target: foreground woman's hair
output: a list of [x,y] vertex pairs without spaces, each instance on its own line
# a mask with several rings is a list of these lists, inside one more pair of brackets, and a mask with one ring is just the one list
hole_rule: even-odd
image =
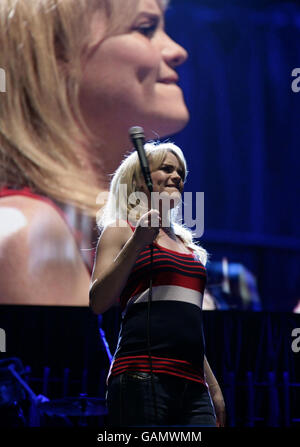
[[[82,152],[87,139],[96,148],[95,157],[91,164],[101,173],[101,142],[95,141],[83,121],[79,106],[79,90],[83,60],[88,53],[107,36],[121,31],[126,18],[135,15],[139,0],[70,0],[0,0],[0,67],[6,71],[6,94],[1,94],[0,121],[0,188],[4,186],[19,188],[29,186],[36,192],[47,195],[63,203],[72,203],[92,214],[97,212],[96,197],[99,192],[100,178],[94,181]],[[99,36],[99,42],[90,43],[90,24],[92,15],[96,11],[101,11],[106,26]],[[167,2],[162,0],[158,2],[163,7]]]

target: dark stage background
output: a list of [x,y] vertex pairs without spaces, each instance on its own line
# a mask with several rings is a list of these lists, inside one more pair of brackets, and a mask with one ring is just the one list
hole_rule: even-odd
[[[227,425],[233,427],[300,427],[300,364],[299,360],[300,352],[292,351],[292,342],[297,339],[291,336],[293,330],[300,327],[300,315],[291,313],[267,312],[229,311],[204,311],[203,319],[206,342],[206,355],[223,391],[227,410]],[[6,419],[8,410],[3,404],[5,396],[11,397],[7,389],[13,382],[17,386],[5,369],[2,361],[15,358],[20,359],[23,367],[22,376],[35,393],[45,396],[51,400],[78,396],[84,392],[89,397],[105,398],[105,381],[110,365],[105,347],[99,334],[97,317],[85,308],[33,306],[2,306],[0,316],[0,325],[7,333],[7,354],[0,353],[0,426],[9,426]],[[112,309],[104,315],[103,327],[111,350],[115,349],[117,341],[119,314],[117,309]],[[42,426],[65,426],[71,424],[77,426],[81,423],[78,417],[64,418],[52,415],[41,420]],[[87,417],[86,425],[102,427],[107,425],[106,416],[94,417]],[[300,351],[300,328],[296,345]],[[29,414],[24,410],[28,424]],[[16,417],[14,422],[20,422]]]

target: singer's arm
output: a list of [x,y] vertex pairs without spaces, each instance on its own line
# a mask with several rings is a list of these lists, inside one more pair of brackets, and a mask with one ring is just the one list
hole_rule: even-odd
[[213,373],[207,360],[206,356],[204,356],[204,369],[205,379],[207,383],[209,388],[209,392],[211,396],[215,410],[217,422],[217,426],[221,427],[225,426],[226,415],[225,408],[225,404],[222,392],[218,383]]
[[129,226],[122,227],[115,227],[109,226],[103,232],[99,240],[97,248],[96,257],[92,278],[90,290],[90,306],[94,313],[99,314],[103,313],[116,303],[124,287],[141,249],[137,243]]
[[[127,222],[123,221],[123,226],[109,226],[105,228],[99,240],[90,290],[90,305],[92,310],[97,314],[103,313],[116,303],[122,292],[125,286],[130,273],[142,249],[147,245],[152,243],[159,231],[159,227],[158,223],[160,219],[159,214],[157,210],[151,210],[144,214],[137,223],[136,229],[133,233]],[[155,216],[157,220],[157,225],[155,225]],[[152,220],[155,226],[150,225]]]

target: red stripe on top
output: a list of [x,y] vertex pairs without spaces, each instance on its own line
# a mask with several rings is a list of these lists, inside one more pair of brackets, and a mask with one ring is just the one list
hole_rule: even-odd
[[[153,366],[154,364],[158,367],[171,367],[176,368],[192,375],[196,377],[203,376],[203,369],[197,369],[191,365],[188,361],[181,361],[177,359],[173,359],[153,356],[151,356]],[[150,360],[148,356],[144,355],[136,356],[132,358],[128,356],[121,357],[114,360],[114,368],[122,368],[128,366],[135,366],[139,365],[144,367],[150,364]]]
[[172,286],[177,286],[193,290],[198,291],[203,294],[204,293],[205,285],[202,280],[196,277],[191,277],[183,276],[174,272],[164,272],[156,278],[155,282],[155,286],[165,285],[169,285],[172,279]]
[[15,196],[24,196],[38,200],[45,202],[52,206],[60,215],[64,220],[67,223],[65,215],[61,209],[49,198],[45,196],[40,195],[33,192],[29,187],[25,187],[19,190],[12,189],[6,188],[8,187],[3,187],[0,191],[0,197]]
[[[195,260],[192,258],[188,264],[186,260],[177,259],[172,256],[170,257],[169,253],[161,253],[153,252],[153,259],[157,262],[161,262],[165,261],[170,262],[170,259],[174,265],[178,266],[178,269],[184,267],[183,271],[193,273],[195,273],[195,268],[204,274],[206,271],[204,267],[197,262],[195,265]],[[149,265],[151,262],[151,256],[147,253],[142,256],[136,263],[136,265],[132,271],[133,272],[138,271],[141,267]],[[190,271],[189,268],[193,268]],[[148,262],[145,260],[149,260]]]
[[[175,361],[179,363],[189,365],[189,362],[185,360],[178,359],[164,358],[166,357],[151,356],[152,359],[168,361],[174,362]],[[147,355],[141,355],[139,356],[124,356],[120,358],[118,358],[118,361],[127,360],[133,359],[131,360],[138,359],[149,359],[149,356]]]
[[[188,268],[185,272],[183,269],[179,269],[175,263],[174,270],[160,272],[159,269],[164,266],[164,264],[158,266],[153,272],[153,287],[158,286],[169,286],[167,285],[177,286],[197,291],[203,294],[204,292],[206,281],[206,275],[200,270],[191,272],[189,275],[185,275],[189,272]],[[128,282],[122,293],[120,301],[123,308],[124,308],[130,298],[144,292],[149,286],[149,279],[148,275],[143,278],[141,274],[138,280],[131,277],[128,278]],[[144,263],[140,268],[141,272],[147,264]],[[135,274],[139,274],[139,269],[137,269]],[[170,268],[170,264],[165,266]],[[156,261],[154,257],[154,263]]]
[[[152,362],[152,369],[153,373],[158,373],[172,375],[197,382],[207,386],[204,377],[203,371],[195,369],[189,362],[175,359],[166,359],[159,357],[151,356]],[[148,356],[143,355],[141,356],[130,356],[122,357],[113,361],[107,380],[108,381],[111,376],[116,376],[125,372],[144,372],[151,373],[150,360]]]
[[[201,275],[206,276],[201,270],[197,269],[197,266],[194,266],[194,270],[192,270],[188,268],[183,268],[179,267],[177,262],[172,261],[172,263],[176,269],[177,270],[184,273],[189,274],[197,274]],[[159,268],[168,267],[170,266],[170,262],[169,262],[165,264],[159,264]],[[160,263],[161,262],[160,258],[159,260],[155,260]],[[163,259],[163,261],[168,261],[168,259]]]
[[[161,286],[169,286],[170,282],[169,277],[173,278],[172,279],[172,286],[177,286],[197,291],[199,291],[199,278],[188,278],[177,274],[173,272],[166,272],[161,274],[157,279],[156,277],[155,283],[152,287]],[[121,303],[126,304],[128,300],[132,297],[142,293],[149,288],[149,282],[148,278],[146,278],[140,282],[138,286],[131,291],[126,294],[127,295],[123,294],[122,297]],[[200,284],[200,291],[203,295],[205,287],[204,284]]]

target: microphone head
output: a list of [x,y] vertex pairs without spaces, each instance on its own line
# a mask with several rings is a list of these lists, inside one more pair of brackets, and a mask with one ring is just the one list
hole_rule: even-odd
[[142,127],[136,126],[134,126],[129,129],[129,134],[131,138],[131,139],[138,138],[143,138],[144,140],[144,129]]

